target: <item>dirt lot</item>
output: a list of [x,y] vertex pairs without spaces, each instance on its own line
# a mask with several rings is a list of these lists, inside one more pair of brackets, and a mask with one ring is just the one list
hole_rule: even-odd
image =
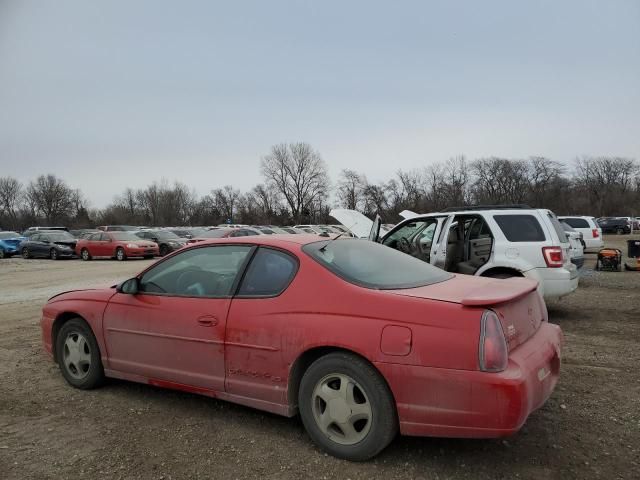
[[[478,479],[482,478],[529,479],[640,478],[640,272],[606,273],[593,272],[595,256],[589,254],[577,294],[549,307],[551,321],[560,324],[567,336],[560,384],[548,404],[532,415],[519,435],[503,440],[465,440],[398,438],[376,460],[361,464],[344,462],[323,454],[309,442],[298,419],[287,419],[212,399],[120,381],[111,381],[103,388],[85,393],[69,387],[41,349],[39,318],[41,307],[49,296],[63,290],[112,284],[142,269],[148,261],[58,261],[13,259],[0,261],[0,479],[127,478],[158,479],[204,478],[369,478]],[[607,246],[624,245],[625,237],[609,237]]]

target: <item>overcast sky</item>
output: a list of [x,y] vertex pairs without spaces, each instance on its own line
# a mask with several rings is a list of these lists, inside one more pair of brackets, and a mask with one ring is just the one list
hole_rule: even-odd
[[602,154],[640,157],[640,1],[391,1],[172,1],[0,0],[0,173],[26,181],[42,173],[55,173],[85,192],[94,207],[103,207],[127,186],[142,187],[160,178],[183,181],[201,194],[228,183],[245,190],[260,182],[259,161],[276,142],[307,141],[320,151],[334,179],[343,167],[365,172],[371,182],[388,179],[399,168],[410,169],[463,154],[470,158],[492,155],[520,158],[541,154],[569,164],[579,154]]

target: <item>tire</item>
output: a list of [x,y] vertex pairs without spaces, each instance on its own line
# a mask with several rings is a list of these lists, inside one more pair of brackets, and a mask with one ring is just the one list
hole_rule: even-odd
[[56,360],[65,379],[70,385],[76,388],[85,390],[94,388],[100,385],[104,379],[104,372],[99,347],[91,329],[82,318],[73,318],[65,323],[60,330],[55,340],[56,348]]
[[159,251],[159,256],[162,257],[166,256],[169,252],[167,245],[161,245]]
[[[394,438],[398,430],[398,422],[395,402],[387,384],[375,368],[360,357],[349,353],[337,352],[322,357],[315,361],[304,374],[301,381],[298,400],[301,419],[309,436],[315,444],[328,453],[336,457],[352,461],[363,461],[371,458],[384,449]],[[335,407],[330,409],[329,401]],[[352,413],[356,408],[360,413]]]
[[4,259],[5,258],[5,254],[4,249],[0,248],[0,259]]
[[616,234],[619,235],[621,235],[625,233],[623,229],[619,228],[616,230]]
[[31,258],[31,256],[27,247],[24,247],[21,252],[22,256],[22,258],[27,259]]
[[81,251],[81,259],[84,261],[88,261],[92,259],[92,257],[88,249],[84,248]]
[[57,260],[59,259],[57,250],[54,248],[53,247],[50,251],[50,252],[49,256],[51,260]]
[[126,254],[123,248],[119,247],[116,249],[115,258],[119,261],[124,261],[127,259]]

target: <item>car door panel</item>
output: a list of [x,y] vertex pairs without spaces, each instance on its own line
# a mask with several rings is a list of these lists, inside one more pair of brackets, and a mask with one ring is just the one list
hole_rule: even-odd
[[205,298],[174,297],[146,294],[116,294],[110,301],[104,313],[103,327],[109,358],[109,364],[112,369],[157,379],[219,391],[224,390],[224,338],[227,314],[231,300],[227,298],[217,299]]

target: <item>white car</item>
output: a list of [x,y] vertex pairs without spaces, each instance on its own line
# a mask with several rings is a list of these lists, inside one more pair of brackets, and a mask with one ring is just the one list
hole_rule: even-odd
[[379,239],[379,218],[374,222],[356,211],[340,209],[332,210],[330,215],[352,230],[358,237],[364,237],[368,226],[369,231],[368,238],[409,254],[450,272],[464,274],[502,278],[522,276],[538,281],[539,289],[545,300],[558,299],[575,291],[578,285],[578,269],[570,260],[570,246],[567,236],[553,212],[545,209],[536,209],[513,206],[507,207],[490,206],[486,207],[462,207],[429,214],[401,213],[405,219]]
[[598,250],[604,247],[604,242],[602,234],[602,230],[598,225],[594,217],[588,216],[559,216],[558,219],[563,221],[573,228],[577,231],[583,234],[584,250]]

